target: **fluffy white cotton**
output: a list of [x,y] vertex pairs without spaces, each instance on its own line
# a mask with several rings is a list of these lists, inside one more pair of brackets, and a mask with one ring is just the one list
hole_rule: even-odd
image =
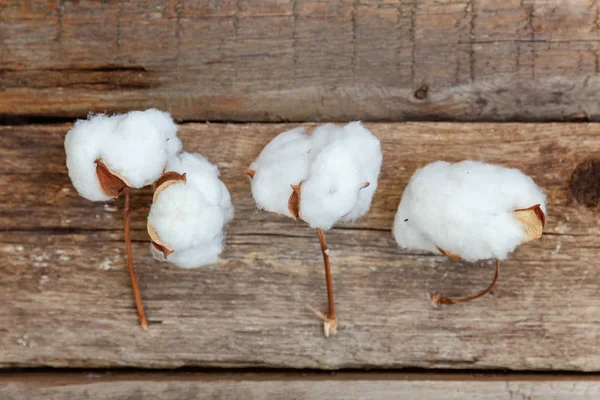
[[405,190],[396,215],[393,230],[396,241],[401,247],[436,252],[439,248],[460,256],[467,261],[473,261],[491,258],[505,259],[523,240],[525,232],[520,223],[513,215],[514,210],[528,208],[540,203],[542,209],[546,214],[546,197],[534,181],[519,170],[475,161],[464,161],[454,164],[437,160],[416,171]]
[[365,214],[368,210],[377,187],[377,181],[382,161],[382,156],[379,140],[373,135],[359,122],[352,122],[343,127],[339,127],[333,124],[327,124],[317,127],[310,136],[301,127],[280,134],[269,143],[250,167],[255,173],[251,183],[253,195],[259,207],[265,210],[293,217],[288,208],[288,201],[292,192],[291,186],[302,183],[300,191],[300,218],[314,228],[328,229],[339,220],[353,220]]
[[[193,268],[217,262],[223,246],[224,227],[233,218],[233,208],[230,195],[224,184],[220,181],[218,169],[199,154],[183,153],[169,160],[166,170],[186,174],[186,181],[172,184],[160,192],[151,207],[147,223],[155,230],[163,245],[174,251],[165,260],[184,268]],[[164,261],[163,255],[152,247],[157,258]]]
[[148,185],[160,177],[168,160],[181,150],[181,141],[176,137],[177,128],[169,113],[153,109],[143,111],[133,111],[126,114],[110,116],[102,114],[92,115],[86,120],[78,120],[67,134],[65,140],[68,173],[73,185],[81,196],[93,201],[105,201],[111,199],[102,190],[96,175],[95,159],[101,159],[108,169],[125,179],[134,189]]

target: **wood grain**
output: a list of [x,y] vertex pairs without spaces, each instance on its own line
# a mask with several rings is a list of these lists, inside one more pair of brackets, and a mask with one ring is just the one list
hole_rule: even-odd
[[428,0],[240,0],[158,1],[35,0],[24,2],[0,0],[0,114],[60,117],[86,116],[89,111],[120,111],[150,107],[169,109],[178,119],[199,121],[212,120],[230,121],[403,120],[444,119],[505,121],[510,120],[537,121],[575,119],[600,120],[599,14],[598,0],[456,0],[450,1]]
[[436,374],[382,373],[340,373],[336,374],[292,373],[181,373],[171,374],[149,373],[47,373],[25,373],[0,375],[0,395],[3,400],[45,400],[49,399],[72,400],[104,399],[119,400],[143,399],[162,400],[223,399],[283,399],[288,400],[353,399],[394,400],[400,398],[404,400],[521,400],[596,400],[600,395],[600,382],[597,376],[578,376],[528,375],[521,377],[502,375]]
[[[307,306],[326,311],[326,293],[317,235],[301,223],[256,210],[244,170],[272,137],[294,124],[182,124],[180,135],[188,151],[200,151],[219,167],[237,211],[229,230],[223,259],[217,267],[187,270],[155,262],[149,254],[143,214],[133,217],[134,256],[150,326],[148,334],[139,330],[127,272],[120,213],[121,202],[91,203],[76,195],[66,173],[62,141],[69,125],[0,126],[0,257],[0,349],[0,367],[66,366],[73,367],[137,366],[150,368],[189,366],[256,366],[327,369],[400,367],[600,371],[599,339],[600,257],[598,208],[583,207],[571,196],[570,182],[573,171],[586,160],[600,157],[600,126],[595,124],[504,124],[382,123],[367,125],[382,141],[385,162],[371,212],[355,223],[341,225],[325,234],[330,247],[336,308],[340,324],[338,336],[325,340],[319,320]],[[475,265],[449,260],[438,254],[408,252],[397,247],[389,230],[403,189],[415,169],[435,159],[455,161],[470,158],[519,167],[546,189],[549,199],[548,225],[542,239],[520,247],[501,267],[500,279],[492,294],[471,304],[435,309],[428,298],[435,291],[451,296],[472,294],[487,286],[494,272],[493,262]],[[134,207],[150,203],[150,190],[133,193]]]

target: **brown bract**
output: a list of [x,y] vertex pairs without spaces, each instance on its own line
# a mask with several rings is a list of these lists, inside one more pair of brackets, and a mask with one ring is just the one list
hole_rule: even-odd
[[445,250],[441,248],[436,246],[440,253],[452,259],[460,259],[461,257],[461,256]]
[[[186,182],[186,173],[180,174],[174,171],[169,171],[162,174],[160,178],[155,183],[156,188],[153,197],[153,203],[156,201],[160,193],[173,184],[181,182]],[[152,241],[152,246],[163,254],[166,259],[174,251],[163,243],[159,236],[153,227],[148,222],[147,227],[148,233]]]
[[152,242],[152,246],[159,251],[163,253],[164,257],[167,258],[171,253],[172,255],[173,251],[163,243],[162,242],[155,230],[149,223],[147,226],[147,230]]
[[117,174],[112,171],[105,165],[101,159],[95,159],[96,169],[96,174],[100,184],[102,191],[108,196],[114,198],[118,198],[120,194],[125,187],[131,187],[126,179]]
[[299,212],[301,197],[301,193],[300,193],[302,182],[298,183],[300,184],[294,185],[290,185],[293,190],[289,198],[288,203],[288,208],[295,221],[299,218]]
[[254,176],[256,171],[254,170],[253,170],[248,169],[244,171],[244,175],[245,174],[251,178],[251,180]]
[[[526,243],[541,237],[546,220],[545,215],[539,204],[525,209],[518,209],[514,211],[514,215],[517,220],[519,220],[525,232],[525,236],[521,243]],[[436,246],[440,253],[452,259],[460,259],[461,256],[442,249]]]
[[517,220],[519,220],[525,231],[525,236],[521,243],[526,243],[541,237],[542,235],[546,220],[545,219],[545,215],[539,204],[525,209],[519,209],[514,211],[514,215]]
[[161,177],[154,183],[156,188],[153,197],[153,202],[155,202],[159,194],[164,190],[173,184],[180,182],[186,182],[186,173],[180,174],[174,171],[170,171],[163,173]]

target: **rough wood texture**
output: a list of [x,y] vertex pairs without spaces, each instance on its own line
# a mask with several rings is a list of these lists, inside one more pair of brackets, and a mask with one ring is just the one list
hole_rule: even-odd
[[295,374],[264,373],[259,374],[209,373],[176,374],[170,375],[151,373],[84,374],[30,373],[0,375],[0,397],[4,400],[89,400],[105,399],[118,400],[147,399],[156,400],[234,399],[331,400],[353,399],[394,400],[573,400],[597,400],[600,396],[600,382],[597,377],[566,377],[530,375],[518,378],[504,375],[494,376],[477,376],[465,374],[449,375],[386,373]]
[[[356,367],[501,368],[524,370],[600,370],[599,339],[600,259],[598,208],[583,207],[571,196],[570,181],[574,168],[591,157],[600,157],[600,125],[591,124],[492,124],[400,123],[366,125],[382,140],[384,163],[380,183],[370,214],[356,223],[343,225],[327,232],[339,324],[339,335],[325,340],[320,321],[306,305],[326,311],[326,292],[317,234],[302,223],[256,210],[244,170],[273,136],[294,125],[185,124],[180,133],[187,151],[200,151],[219,166],[236,206],[236,216],[230,227],[222,263],[211,269],[183,270],[153,261],[149,254],[144,215],[134,216],[134,256],[151,329],[146,334],[139,330],[126,265],[120,214],[122,203],[95,204],[78,197],[67,178],[62,141],[68,125],[0,127],[0,186],[3,199],[0,209],[0,305],[0,366],[135,366],[148,367],[207,366],[266,366],[331,369]],[[474,265],[448,259],[442,255],[405,252],[395,245],[390,228],[403,189],[416,168],[436,159],[458,161],[469,157],[519,167],[546,189],[550,200],[547,230],[541,239],[521,247],[501,267],[500,279],[492,294],[471,304],[435,309],[428,298],[433,291],[453,296],[473,294],[489,284],[494,270],[493,262]],[[134,193],[134,207],[149,203],[151,192]],[[596,189],[593,182],[583,179],[578,193]]]
[[329,1],[307,0],[91,1],[34,0],[25,2],[0,0],[0,115],[84,116],[90,111],[118,111],[148,107],[170,109],[177,118],[188,120],[258,121],[459,119],[464,120],[527,120],[600,119],[599,31],[600,21],[598,0],[339,0]]

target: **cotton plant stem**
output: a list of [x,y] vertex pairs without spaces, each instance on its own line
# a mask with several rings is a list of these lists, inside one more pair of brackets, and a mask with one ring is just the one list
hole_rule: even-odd
[[327,337],[331,333],[335,333],[337,328],[337,320],[335,311],[332,284],[331,274],[330,270],[329,253],[329,249],[327,245],[323,231],[319,228],[316,229],[318,235],[322,251],[324,264],[327,289],[329,313],[325,322],[325,334]]
[[497,281],[499,274],[499,261],[500,260],[496,259],[496,267],[494,279],[488,288],[476,295],[464,298],[453,299],[437,294],[432,297],[432,301],[437,305],[449,305],[453,304],[470,302],[487,294],[491,291]]
[[133,212],[130,208],[130,196],[129,187],[124,187],[123,192],[125,197],[124,212],[124,222],[125,240],[129,270],[131,278],[132,286],[141,327],[143,331],[148,331],[148,323],[146,318],[141,296],[133,263],[131,240],[130,225],[131,216]]

